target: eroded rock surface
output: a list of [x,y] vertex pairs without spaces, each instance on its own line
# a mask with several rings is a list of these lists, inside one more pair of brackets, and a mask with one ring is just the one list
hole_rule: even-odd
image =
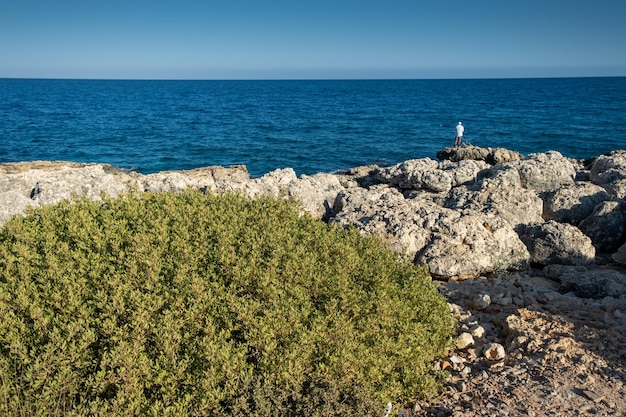
[[358,228],[363,234],[378,234],[395,250],[428,267],[434,275],[444,278],[465,278],[523,268],[532,263],[544,265],[558,263],[578,265],[592,264],[600,254],[603,262],[614,259],[620,262],[626,238],[626,204],[619,189],[626,178],[626,151],[617,151],[592,159],[589,165],[563,157],[560,153],[552,151],[523,157],[516,152],[503,149],[460,147],[446,149],[438,154],[440,161],[427,158],[410,160],[388,167],[373,166],[357,167],[342,173],[297,176],[292,168],[272,171],[259,178],[251,178],[244,166],[202,168],[185,171],[171,171],[145,175],[121,170],[108,165],[42,161],[0,165],[0,223],[32,206],[51,204],[73,196],[98,199],[103,193],[114,197],[129,190],[160,192],[177,192],[189,187],[216,192],[238,192],[250,197],[265,195],[296,199],[301,210],[323,220]]

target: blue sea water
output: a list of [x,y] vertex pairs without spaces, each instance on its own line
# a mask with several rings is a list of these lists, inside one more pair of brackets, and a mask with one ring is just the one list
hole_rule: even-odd
[[259,176],[278,168],[293,167],[298,175],[335,171],[368,164],[388,165],[409,159],[427,157],[435,158],[436,152],[454,143],[455,125],[461,120],[465,127],[465,140],[477,146],[509,148],[525,154],[555,149],[572,158],[586,158],[626,147],[626,77],[602,78],[427,80],[203,81],[61,80],[22,79],[0,79],[0,162],[51,160],[106,163],[144,173],[219,165],[245,164],[252,176]]

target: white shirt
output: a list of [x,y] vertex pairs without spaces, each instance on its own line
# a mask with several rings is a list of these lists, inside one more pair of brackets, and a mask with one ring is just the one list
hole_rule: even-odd
[[456,127],[456,136],[458,137],[462,137],[464,132],[464,126],[460,124],[459,123]]

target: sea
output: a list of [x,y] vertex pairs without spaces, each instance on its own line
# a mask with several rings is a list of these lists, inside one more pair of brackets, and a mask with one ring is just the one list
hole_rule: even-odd
[[464,143],[483,147],[500,147],[518,151],[526,155],[555,149],[570,158],[584,159],[626,147],[626,77],[574,78],[393,80],[265,80],[202,81],[22,79],[0,79],[0,162],[45,160],[105,163],[146,174],[169,170],[182,170],[210,166],[245,165],[253,178],[280,168],[293,168],[298,175],[340,171],[354,167],[373,164],[385,166],[416,158],[435,158],[438,151],[454,144],[455,127],[460,120],[465,127]]

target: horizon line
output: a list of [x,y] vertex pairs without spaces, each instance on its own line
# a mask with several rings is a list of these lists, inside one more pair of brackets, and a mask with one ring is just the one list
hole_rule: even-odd
[[457,77],[402,77],[396,78],[392,77],[388,78],[382,77],[365,77],[309,78],[305,77],[299,78],[198,78],[130,78],[122,77],[118,78],[96,77],[0,77],[0,80],[17,80],[84,81],[436,81],[447,80],[451,81],[458,80],[512,80],[535,79],[576,79],[599,78],[626,78],[626,75],[603,75],[551,76],[544,75],[542,76],[521,76],[517,77],[511,76]]

